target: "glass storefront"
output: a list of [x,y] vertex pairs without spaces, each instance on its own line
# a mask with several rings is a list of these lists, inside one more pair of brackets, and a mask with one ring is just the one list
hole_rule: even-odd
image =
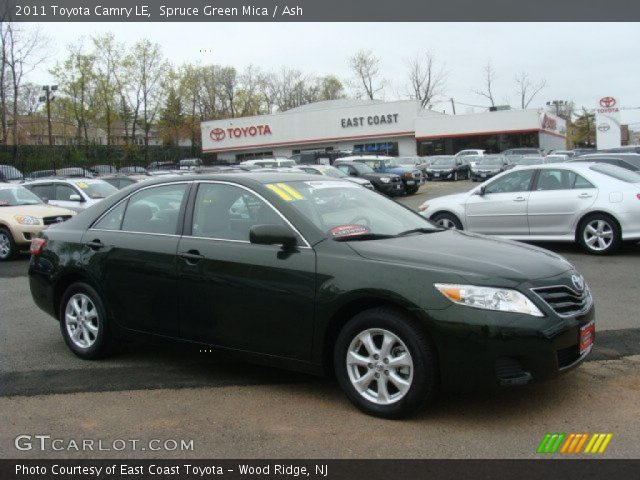
[[490,153],[499,153],[507,149],[528,147],[533,148],[539,148],[539,132],[527,132],[521,133],[463,136],[436,139],[432,140],[418,140],[417,143],[418,156],[445,155],[451,155],[466,149],[483,149]]
[[398,156],[399,152],[398,147],[398,142],[384,142],[380,143],[374,143],[360,144],[354,145],[353,152],[361,154],[382,155],[394,156]]

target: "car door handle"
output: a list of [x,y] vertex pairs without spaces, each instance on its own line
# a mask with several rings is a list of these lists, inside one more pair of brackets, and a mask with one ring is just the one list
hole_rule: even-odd
[[184,252],[179,254],[180,258],[184,259],[188,263],[193,264],[205,258],[204,256],[199,253],[199,251],[195,250],[189,250],[188,252]]
[[521,197],[516,197],[514,200],[514,201],[519,202],[525,201],[526,199],[525,197],[519,196]]
[[578,198],[590,198],[592,195],[588,193],[582,193],[578,195]]
[[94,240],[87,242],[86,245],[93,250],[99,250],[105,247],[105,243],[104,245],[99,239],[94,239]]

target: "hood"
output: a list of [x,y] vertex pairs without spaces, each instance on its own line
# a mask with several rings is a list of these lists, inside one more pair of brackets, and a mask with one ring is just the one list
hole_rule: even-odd
[[483,285],[505,286],[519,284],[526,281],[555,276],[572,269],[572,265],[561,256],[547,250],[526,244],[477,234],[452,230],[446,230],[434,233],[410,235],[405,237],[377,240],[348,242],[350,246],[360,255],[366,258],[393,263],[399,263],[462,276],[470,283],[479,282]]
[[399,166],[396,166],[392,167],[388,167],[385,169],[385,173],[393,173],[401,176],[402,174],[407,173],[412,173],[416,171],[416,169],[414,168],[408,168]]
[[354,183],[361,185],[369,184],[370,182],[366,178],[356,177],[350,177],[345,179],[348,180]]
[[455,166],[451,165],[447,166],[443,165],[433,165],[428,167],[430,171],[431,170],[440,170],[449,171],[455,169]]
[[502,168],[504,166],[502,165],[497,165],[499,164],[494,165],[490,165],[476,164],[475,167],[478,170],[498,170]]
[[13,218],[14,215],[27,215],[42,219],[42,218],[52,216],[61,216],[72,215],[76,212],[67,209],[45,204],[39,204],[37,205],[28,205],[5,207],[0,207],[0,218],[9,217]]

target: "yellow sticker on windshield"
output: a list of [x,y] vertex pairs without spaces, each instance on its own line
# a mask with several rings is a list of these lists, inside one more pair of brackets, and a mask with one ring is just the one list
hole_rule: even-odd
[[279,183],[277,184],[268,184],[267,187],[275,193],[281,198],[286,201],[300,200],[304,198],[298,191],[291,187],[283,183]]
[[285,191],[294,198],[298,200],[305,198],[296,190],[288,185],[287,185],[283,183],[280,183],[276,185],[278,186],[278,187]]
[[88,188],[88,184],[84,182],[76,182],[76,184],[79,188],[84,189]]

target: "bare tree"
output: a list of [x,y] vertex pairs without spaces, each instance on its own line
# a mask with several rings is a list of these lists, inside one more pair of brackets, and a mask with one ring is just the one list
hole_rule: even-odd
[[546,80],[542,79],[539,81],[534,83],[524,71],[515,76],[515,82],[522,110],[523,109],[527,108],[533,99],[546,85]]
[[40,35],[39,30],[30,30],[21,26],[19,27],[11,23],[5,23],[3,35],[3,63],[6,64],[7,72],[10,77],[10,85],[12,97],[11,101],[12,105],[12,133],[14,144],[18,144],[18,117],[20,88],[25,76],[30,72],[46,58],[43,52],[45,44],[45,39]]
[[379,77],[380,73],[380,59],[374,56],[371,51],[367,51],[361,50],[349,59],[349,65],[355,76],[358,87],[369,99],[373,100],[377,94],[383,90],[385,82]]
[[30,82],[28,82],[23,84],[20,88],[19,102],[18,111],[19,115],[32,115],[37,111],[40,105],[40,99],[42,91],[42,87]]
[[412,58],[407,61],[408,71],[408,77],[410,85],[410,95],[420,102],[422,109],[432,104],[432,101],[442,94],[445,84],[446,73],[443,68],[437,68],[435,56],[432,53],[428,52],[423,54],[417,54]]
[[493,92],[493,88],[495,79],[495,71],[490,61],[483,67],[484,85],[483,90],[473,90],[477,95],[482,96],[486,98],[490,101],[491,106],[495,106],[494,96]]
[[219,72],[219,79],[222,95],[224,108],[233,119],[236,115],[236,92],[238,84],[238,77],[236,69],[233,67],[222,67]]

